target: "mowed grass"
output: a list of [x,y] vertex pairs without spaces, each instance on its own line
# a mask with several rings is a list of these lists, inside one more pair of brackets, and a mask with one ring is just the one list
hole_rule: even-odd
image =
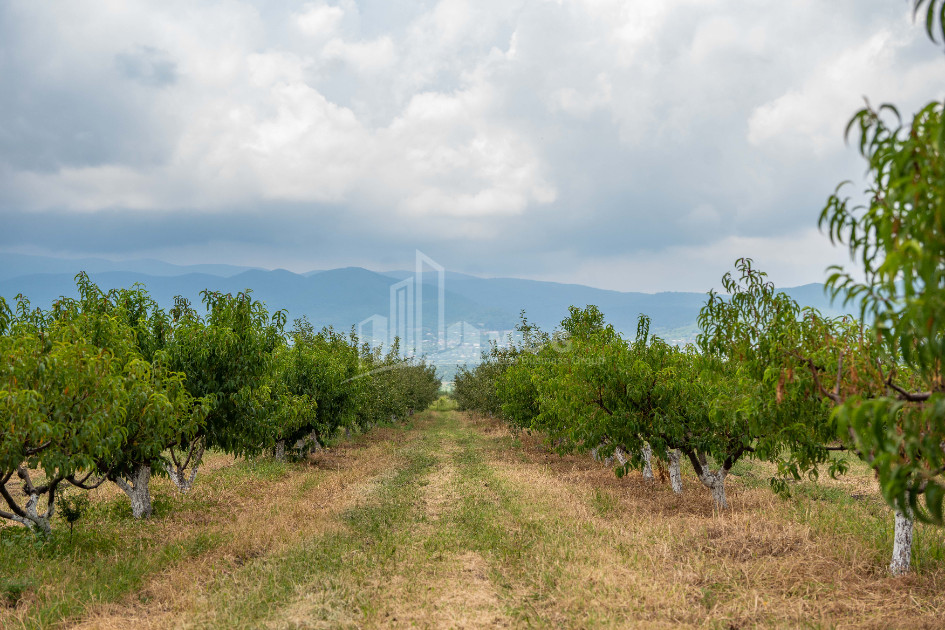
[[127,498],[111,483],[91,492],[90,511],[76,523],[71,537],[66,522],[54,518],[54,534],[47,542],[36,538],[19,526],[6,524],[0,527],[0,629],[57,627],[114,609],[131,618],[152,616],[155,607],[196,596],[206,581],[245,564],[249,559],[267,556],[333,524],[333,514],[359,498],[358,489],[392,466],[399,443],[408,438],[406,427],[379,429],[321,453],[308,463],[288,464],[265,459],[240,460],[218,453],[207,453],[193,490],[181,495],[167,478],[153,477],[151,483],[155,517],[145,521],[132,520]]
[[901,579],[886,576],[892,519],[863,468],[844,480],[798,484],[790,499],[776,498],[767,487],[765,466],[746,462],[731,477],[729,512],[714,513],[710,496],[690,474],[684,478],[685,494],[678,498],[665,483],[643,481],[637,473],[620,479],[586,456],[561,457],[548,451],[537,436],[511,435],[499,422],[449,410],[430,410],[401,428],[373,431],[304,464],[252,463],[215,456],[190,495],[179,495],[164,481],[155,482],[158,518],[141,524],[131,520],[123,498],[110,491],[94,497],[93,514],[78,524],[71,544],[64,526],[47,545],[36,545],[7,526],[0,548],[0,568],[15,594],[5,607],[0,603],[0,627],[180,628],[593,627],[851,627],[942,627],[945,609],[942,530],[919,528],[915,556],[916,574]]

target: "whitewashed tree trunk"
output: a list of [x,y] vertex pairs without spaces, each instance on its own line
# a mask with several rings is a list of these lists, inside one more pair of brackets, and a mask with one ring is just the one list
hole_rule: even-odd
[[25,516],[14,514],[10,515],[11,519],[24,525],[28,528],[33,531],[39,530],[45,534],[51,534],[50,520],[54,511],[54,505],[50,506],[46,513],[40,515],[37,508],[40,496],[37,494],[30,494],[26,503],[23,507],[25,512]]
[[600,462],[609,467],[614,465],[615,459],[615,454],[605,457],[599,451],[607,445],[607,440],[603,440],[600,444],[592,449],[591,454],[595,461]]
[[618,463],[622,466],[626,465],[629,459],[626,452],[620,447],[616,447],[614,455]]
[[680,464],[680,453],[678,449],[672,449],[668,451],[669,465],[669,474],[672,488],[675,494],[681,494],[683,490],[681,477]]
[[612,463],[615,459],[620,466],[625,466],[629,459],[626,453],[622,448],[618,446],[615,450],[611,460]]
[[193,486],[197,472],[198,472],[199,464],[195,464],[191,469],[190,474],[187,475],[186,470],[175,468],[169,472],[169,475],[171,480],[181,493],[187,493]]
[[285,461],[286,457],[286,442],[284,439],[276,442],[273,454],[274,458],[278,461]]
[[911,567],[911,554],[913,538],[914,524],[914,520],[909,514],[896,510],[895,513],[894,540],[891,564],[889,568],[890,573],[895,576],[899,576],[908,573]]
[[728,508],[725,491],[724,483],[727,471],[723,468],[721,468],[714,473],[704,468],[702,473],[699,477],[701,482],[712,491],[713,498],[717,509],[722,510]]
[[653,473],[651,460],[652,458],[652,450],[649,444],[645,443],[642,449],[641,454],[644,464],[642,472],[642,475],[645,480],[653,480],[654,476]]
[[[13,473],[0,480],[0,495],[11,511],[0,510],[0,517],[22,524],[32,531],[47,534],[51,533],[50,521],[55,511],[56,492],[61,480],[53,480],[47,485],[42,485],[38,488],[33,484],[28,469],[21,465],[16,470],[18,477],[23,481],[22,492],[27,498],[26,503],[22,505],[14,498],[6,485]],[[48,499],[46,511],[40,515],[38,507],[40,498],[45,495]]]
[[[618,445],[611,456],[605,458],[600,455],[600,449],[606,445],[602,443],[591,450],[592,457],[597,461],[601,461],[607,466],[613,466],[616,464],[624,467],[628,462],[630,458],[626,451]],[[652,458],[652,449],[647,443],[640,452],[644,462],[642,474],[644,479],[650,480],[654,479],[651,460]]]
[[147,465],[138,466],[129,478],[119,477],[114,478],[115,484],[130,498],[132,514],[135,519],[145,519],[150,517],[153,512],[149,488],[149,483],[151,475],[151,467]]
[[[178,464],[176,460],[167,472],[171,480],[181,493],[185,493],[191,489],[198,471],[205,449],[202,440],[195,455],[193,454],[184,461]],[[188,476],[186,469],[189,464],[192,467]]]
[[737,454],[729,459],[714,472],[710,470],[706,454],[694,451],[685,451],[688,456],[701,483],[711,490],[715,504],[717,510],[723,510],[728,508],[724,483],[729,470],[741,453]]
[[319,441],[319,436],[317,430],[313,430],[311,433],[296,441],[292,448],[295,456],[301,458],[312,452],[316,453],[324,449],[323,448]]

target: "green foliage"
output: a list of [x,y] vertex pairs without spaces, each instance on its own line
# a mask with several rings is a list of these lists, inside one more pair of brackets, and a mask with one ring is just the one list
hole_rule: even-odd
[[42,468],[49,479],[62,478],[93,465],[96,458],[114,449],[123,439],[120,413],[114,413],[124,396],[120,368],[112,356],[89,344],[77,341],[66,342],[49,335],[40,336],[25,334],[0,338],[0,351],[3,355],[3,370],[0,374],[0,415],[6,425],[0,433],[0,468],[7,476],[24,462],[31,468]]
[[71,540],[74,524],[87,513],[90,503],[88,496],[73,491],[64,493],[59,498],[59,511],[62,517],[69,525]]
[[458,409],[462,411],[475,411],[479,413],[495,416],[501,414],[501,401],[496,390],[497,380],[506,367],[502,362],[488,354],[484,353],[481,362],[472,369],[467,366],[459,367],[454,380],[454,389],[451,396],[456,400]]
[[[48,531],[48,522],[54,512],[57,487],[63,482],[86,470],[94,469],[96,462],[117,452],[127,437],[124,415],[125,391],[122,364],[115,356],[84,340],[79,322],[54,320],[47,314],[31,308],[22,297],[17,303],[17,316],[11,319],[9,334],[0,336],[0,419],[0,492],[9,510],[0,510],[0,517],[14,520],[43,531]],[[22,481],[26,504],[20,504],[5,486],[15,473]],[[45,478],[41,483],[33,484],[30,469],[42,469]],[[38,511],[39,497],[46,497],[45,513]]]
[[775,488],[785,490],[787,478],[816,477],[819,465],[828,464],[832,475],[844,471],[845,460],[830,456],[838,445],[837,426],[830,416],[830,404],[812,384],[818,373],[804,373],[806,353],[820,361],[823,348],[815,343],[825,329],[853,330],[849,322],[824,320],[816,311],[802,311],[793,300],[777,292],[764,275],[745,260],[737,262],[738,276],[725,275],[726,298],[711,293],[700,318],[700,346],[677,347],[649,334],[649,319],[641,315],[636,336],[629,342],[616,333],[596,307],[571,308],[559,331],[549,335],[523,322],[519,329],[524,340],[503,350],[495,349],[475,371],[462,371],[456,385],[459,399],[466,408],[498,409],[513,427],[543,432],[558,451],[594,451],[601,458],[622,450],[628,461],[616,470],[618,475],[645,464],[642,453],[648,448],[664,459],[677,450],[687,457],[705,485],[715,488],[740,458],[748,456],[778,463]]
[[[399,348],[396,342],[385,355],[364,345],[360,349],[360,371],[354,382],[357,388],[357,420],[359,425],[366,428],[391,421],[404,419],[416,412],[426,409],[437,397],[440,385],[434,366],[426,364],[423,360],[399,358]],[[352,335],[352,343],[357,346],[357,339]]]
[[[302,324],[288,345],[283,336],[284,312],[270,313],[247,292],[235,296],[204,291],[205,317],[201,317],[180,297],[168,316],[140,285],[104,293],[83,273],[77,276],[78,299],[58,299],[47,312],[33,307],[20,295],[13,310],[0,298],[0,470],[0,493],[7,507],[0,515],[46,533],[56,506],[57,490],[65,482],[87,489],[109,478],[130,492],[130,484],[145,467],[171,472],[184,488],[183,469],[198,464],[204,447],[217,447],[233,454],[254,455],[282,440],[327,440],[341,427],[368,426],[394,418],[403,418],[435,401],[440,384],[432,365],[399,359],[395,347],[386,356],[358,346],[357,338],[343,336],[329,329],[316,333]],[[15,474],[23,481],[24,500],[17,500],[6,486]],[[69,499],[63,506],[69,521],[79,500]],[[189,449],[189,455],[179,461],[174,455],[177,448]],[[31,482],[37,468],[44,474],[42,483]],[[170,451],[173,467],[163,457]]]
[[[816,478],[819,465],[828,463],[832,475],[842,472],[846,462],[830,457],[830,449],[842,447],[837,427],[830,415],[831,403],[821,383],[822,374],[833,374],[843,351],[849,352],[855,344],[857,326],[848,319],[827,320],[814,309],[802,309],[786,294],[777,292],[765,273],[753,267],[750,258],[736,261],[737,278],[727,272],[722,281],[727,297],[711,292],[699,319],[701,330],[698,341],[706,354],[715,357],[731,372],[741,396],[736,405],[747,421],[745,429],[755,456],[779,464],[779,476],[772,481],[777,490],[786,490],[785,479],[799,480],[804,474]],[[837,339],[846,339],[848,347],[838,350]]]
[[358,350],[345,337],[328,328],[316,334],[306,320],[299,320],[293,333],[291,346],[280,346],[275,353],[272,374],[272,392],[278,400],[278,439],[285,440],[291,446],[298,442],[321,443],[340,427],[349,426],[354,423],[357,400],[357,386],[350,381],[358,374],[359,361]]
[[[924,13],[924,24],[928,36],[933,42],[937,42],[938,34],[942,39],[941,43],[945,43],[945,1],[941,0],[913,0],[914,12],[914,18],[917,19]],[[935,28],[937,23],[938,29]]]
[[200,428],[212,398],[194,398],[186,391],[184,374],[170,369],[165,348],[173,333],[171,321],[140,284],[128,289],[118,289],[103,293],[83,272],[76,277],[80,296],[78,300],[62,299],[54,303],[51,315],[55,321],[74,323],[81,335],[103,350],[111,353],[121,363],[124,389],[122,411],[125,439],[121,447],[96,461],[96,471],[113,479],[130,476],[139,466],[149,466],[160,471],[164,469],[163,453],[168,448],[193,437]]
[[[266,377],[271,367],[273,351],[284,342],[281,335],[284,317],[281,313],[271,316],[261,302],[252,299],[250,290],[235,296],[207,290],[201,293],[207,312],[203,319],[185,303],[179,301],[173,313],[177,320],[173,335],[167,347],[168,364],[171,369],[186,374],[186,387],[192,397],[213,401],[205,422],[193,437],[204,440],[205,447],[216,447],[235,455],[251,455],[273,445],[278,429],[276,424],[278,417],[271,413],[271,391]],[[181,443],[189,441],[182,436]]]
[[458,409],[458,405],[455,399],[448,395],[444,394],[439,394],[437,399],[433,401],[430,407],[433,411],[443,412],[456,410]]
[[[867,203],[859,204],[841,196],[843,185],[829,198],[820,218],[820,225],[828,231],[832,241],[844,244],[860,266],[857,274],[834,266],[826,283],[835,296],[845,292],[848,301],[857,302],[864,319],[873,322],[869,343],[882,347],[887,358],[874,384],[838,397],[837,419],[851,432],[857,447],[878,473],[885,498],[904,512],[910,509],[921,519],[943,525],[945,453],[945,384],[941,357],[945,356],[945,144],[945,105],[934,100],[923,107],[906,123],[893,105],[866,106],[852,117],[846,133],[857,132],[859,150],[868,165]],[[926,31],[934,41],[939,31],[945,40],[945,3],[940,0],[916,0],[916,15],[924,13]],[[925,507],[918,501],[924,493]]]

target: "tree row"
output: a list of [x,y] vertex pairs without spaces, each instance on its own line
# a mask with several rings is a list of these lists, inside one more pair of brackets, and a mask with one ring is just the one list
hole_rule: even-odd
[[432,365],[400,358],[396,345],[385,354],[329,328],[317,331],[303,318],[287,332],[285,312],[270,312],[247,291],[236,295],[204,291],[202,313],[181,297],[165,312],[139,284],[130,289],[103,291],[84,274],[77,275],[78,299],[61,298],[47,310],[35,308],[21,295],[12,308],[0,297],[0,478],[0,516],[48,534],[58,495],[64,485],[87,489],[112,481],[128,495],[135,519],[151,515],[150,475],[166,474],[183,493],[193,485],[206,448],[240,456],[300,457],[324,444],[343,429],[361,429],[405,418],[435,400],[440,384]]

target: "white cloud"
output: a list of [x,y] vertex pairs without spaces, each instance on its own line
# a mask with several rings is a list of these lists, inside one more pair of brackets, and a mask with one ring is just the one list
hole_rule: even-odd
[[250,81],[254,87],[265,88],[277,83],[303,83],[307,68],[313,64],[312,60],[300,57],[294,54],[283,51],[270,52],[248,55],[246,61]]
[[830,58],[823,59],[800,86],[793,86],[784,94],[755,108],[748,121],[748,139],[752,146],[769,146],[799,154],[822,155],[843,150],[840,133],[854,111],[863,106],[865,96],[877,105],[888,100],[899,103],[905,114],[918,103],[937,96],[930,88],[943,77],[941,63],[926,63],[905,67],[898,54],[912,42],[907,33],[896,33],[890,29],[881,29],[866,40],[852,45]]
[[[694,279],[716,259],[733,259],[748,249],[807,247],[806,234],[823,199],[838,181],[861,174],[855,153],[842,145],[842,127],[866,94],[875,102],[891,100],[909,108],[941,94],[945,76],[941,55],[907,19],[908,8],[886,0],[788,1],[762,6],[752,0],[688,0],[684,2],[453,0],[400,5],[320,1],[293,8],[247,0],[130,2],[118,13],[89,0],[77,0],[57,8],[25,0],[10,0],[0,21],[2,55],[0,109],[0,199],[7,208],[46,209],[228,212],[271,204],[311,204],[311,213],[344,212],[392,247],[413,247],[421,232],[402,225],[424,225],[455,244],[467,237],[496,251],[522,249],[521,260],[547,260],[549,277],[591,278],[606,271],[605,259],[648,269],[641,282],[651,287],[688,283],[675,259],[698,267]],[[136,80],[126,61],[144,49],[167,70],[158,79]],[[808,262],[787,256],[770,264],[823,277]],[[574,258],[558,256],[565,241]]]
[[893,63],[891,33],[885,30],[873,35],[868,41],[843,51],[834,58],[826,60],[806,80],[803,86],[791,90],[774,100],[757,107],[748,121],[748,140],[753,145],[758,146],[771,141],[801,151],[812,151],[819,155],[839,148],[837,130],[843,127],[845,120],[861,101],[863,89],[895,81]]
[[720,290],[722,274],[733,270],[736,258],[750,257],[757,268],[767,273],[777,287],[790,287],[824,281],[827,266],[848,263],[846,251],[831,245],[827,237],[813,227],[794,234],[763,237],[747,237],[731,236],[704,245],[629,252],[623,255],[574,258],[563,252],[559,257],[567,271],[550,274],[533,274],[534,278],[585,284],[613,290],[653,292],[666,291],[708,291],[711,287]]
[[390,67],[396,62],[396,52],[393,40],[389,37],[385,36],[369,41],[347,42],[340,39],[333,39],[326,44],[323,50],[324,57],[328,59],[338,59],[343,61],[360,73],[375,73]]
[[327,38],[336,32],[345,14],[344,9],[338,6],[331,6],[323,4],[310,4],[300,13],[295,16],[296,23],[300,31],[309,36]]
[[607,73],[602,73],[597,76],[595,90],[584,92],[571,87],[560,88],[553,93],[552,97],[553,107],[557,108],[574,116],[583,118],[609,105],[612,100],[612,86]]

